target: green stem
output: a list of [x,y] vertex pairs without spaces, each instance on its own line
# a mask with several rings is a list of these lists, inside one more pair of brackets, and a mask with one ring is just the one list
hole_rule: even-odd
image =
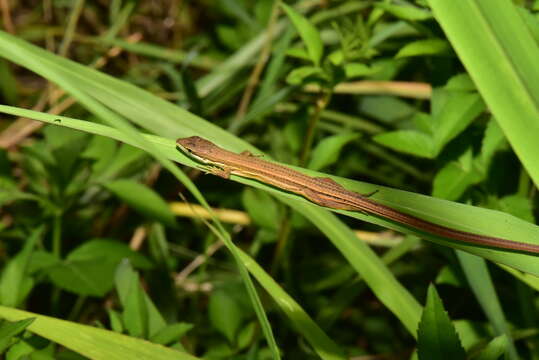
[[324,110],[331,98],[331,92],[324,92],[318,100],[316,104],[315,110],[310,118],[307,130],[307,132],[303,148],[301,152],[300,159],[300,166],[305,166],[306,163],[309,156],[313,141],[314,141],[315,130],[319,121],[321,114],[322,110]]

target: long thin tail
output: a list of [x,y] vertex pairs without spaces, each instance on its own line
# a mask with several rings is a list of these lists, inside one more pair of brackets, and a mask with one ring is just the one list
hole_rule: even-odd
[[453,229],[421,219],[412,215],[406,214],[387,206],[378,203],[367,198],[363,197],[360,201],[362,210],[412,227],[436,235],[447,238],[466,242],[483,246],[506,249],[515,251],[539,254],[539,245],[513,241],[505,239],[477,234],[459,230]]

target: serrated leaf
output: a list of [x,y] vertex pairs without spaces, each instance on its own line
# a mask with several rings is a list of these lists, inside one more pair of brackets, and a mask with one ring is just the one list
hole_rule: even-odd
[[166,225],[173,227],[176,225],[174,215],[165,201],[154,191],[148,187],[131,180],[124,179],[111,182],[104,184],[105,187],[135,210],[150,219],[159,221]]
[[445,55],[450,54],[451,48],[449,42],[445,40],[441,39],[434,38],[432,39],[428,39],[415,41],[408,43],[402,48],[399,51],[395,56],[396,59],[400,58],[416,56],[433,55]]
[[315,170],[319,170],[325,167],[333,164],[337,160],[342,149],[345,145],[359,137],[359,134],[350,133],[352,134],[341,134],[328,137],[319,142],[312,152],[308,168]]
[[400,152],[411,154],[419,157],[432,158],[435,156],[431,137],[423,133],[411,130],[403,130],[399,131],[389,132],[375,136],[373,140],[385,146]]
[[430,360],[434,359],[441,360],[457,360],[466,358],[465,352],[461,344],[455,329],[449,317],[443,307],[443,305],[433,285],[430,285],[428,290],[427,303],[425,307],[419,324],[418,333],[417,349],[419,360]]
[[283,3],[281,3],[282,8],[284,9],[287,15],[291,20],[301,37],[307,48],[311,61],[318,67],[323,54],[323,44],[319,33],[315,26],[308,21],[305,17],[297,12],[289,6]]

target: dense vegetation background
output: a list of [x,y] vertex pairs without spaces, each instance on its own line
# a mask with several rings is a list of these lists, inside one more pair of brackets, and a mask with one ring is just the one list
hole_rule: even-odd
[[538,316],[539,263],[534,255],[478,247],[430,235],[372,215],[322,209],[293,194],[247,179],[204,176],[200,165],[178,152],[174,139],[197,134],[233,151],[249,150],[316,176],[332,176],[349,189],[362,193],[377,191],[371,198],[408,213],[461,230],[539,244],[536,189],[539,182],[539,49],[539,1],[480,0],[280,1],[82,0],[62,1],[0,0],[1,23],[0,42],[0,307],[0,349],[6,359],[279,359],[458,359],[539,358]]

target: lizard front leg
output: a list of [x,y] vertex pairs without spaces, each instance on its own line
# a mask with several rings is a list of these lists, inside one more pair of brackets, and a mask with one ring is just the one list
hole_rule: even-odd
[[229,179],[230,177],[231,172],[230,169],[221,168],[217,167],[210,167],[205,170],[206,174],[207,173],[221,177],[225,179]]

